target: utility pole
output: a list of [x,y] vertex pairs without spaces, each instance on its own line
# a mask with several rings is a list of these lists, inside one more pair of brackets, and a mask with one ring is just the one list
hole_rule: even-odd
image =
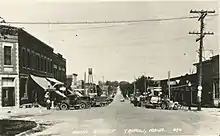
[[136,88],[135,81],[135,76],[134,78],[134,89],[133,93],[135,96],[136,92]]
[[171,98],[170,93],[171,88],[170,85],[170,79],[171,71],[168,71],[168,98],[171,99],[170,96]]
[[144,83],[145,95],[146,93],[146,80],[147,76],[146,78],[144,73]]
[[215,13],[215,11],[202,10],[198,11],[194,10],[191,10],[190,13],[196,13],[200,14],[200,16],[198,20],[199,22],[200,20],[200,32],[189,32],[189,34],[194,34],[199,35],[199,38],[196,39],[196,42],[200,41],[199,52],[199,69],[198,73],[199,71],[198,80],[198,94],[197,92],[198,101],[197,110],[200,111],[201,109],[201,104],[202,88],[202,59],[203,55],[202,57],[203,45],[203,39],[205,36],[206,35],[212,35],[215,33],[211,32],[204,32],[204,20],[208,13]]

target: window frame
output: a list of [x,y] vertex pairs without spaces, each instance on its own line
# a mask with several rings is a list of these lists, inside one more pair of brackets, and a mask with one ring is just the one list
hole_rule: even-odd
[[21,53],[21,57],[22,65],[23,68],[26,68],[27,64],[27,62],[26,64],[27,60],[26,53],[27,53],[26,48],[22,48],[21,51],[22,49]]
[[215,89],[213,90],[215,90],[214,94],[215,92],[214,97],[216,99],[220,99],[220,92],[219,87],[219,83],[215,82],[214,81],[214,85]]
[[[3,49],[4,55],[4,63],[3,61],[4,66],[12,66],[12,52],[13,46],[9,45],[5,45],[3,47],[5,48]],[[6,64],[6,59],[5,61],[6,57],[6,55],[5,51],[6,53],[5,49],[9,47],[10,49],[10,64]],[[7,57],[8,57],[8,56],[7,55]]]

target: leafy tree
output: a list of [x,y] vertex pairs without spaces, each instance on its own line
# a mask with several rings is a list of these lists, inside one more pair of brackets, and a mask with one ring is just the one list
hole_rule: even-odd
[[116,87],[120,86],[119,85],[119,82],[117,81],[106,81],[105,85]]
[[139,90],[141,94],[143,94],[145,90],[145,85],[146,87],[146,91],[148,87],[154,87],[158,86],[158,83],[157,82],[153,80],[153,77],[147,76],[148,77],[142,76],[138,78],[135,82],[136,86],[137,87],[135,88]]
[[133,85],[126,81],[121,81],[119,84],[120,89],[123,96],[126,97],[126,95],[130,96],[131,93],[132,95],[133,91]]
[[100,96],[104,93],[103,92],[99,85],[96,86],[97,92],[97,96]]

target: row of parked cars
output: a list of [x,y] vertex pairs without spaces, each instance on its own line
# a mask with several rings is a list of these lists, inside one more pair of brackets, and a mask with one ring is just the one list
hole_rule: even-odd
[[69,95],[64,99],[62,100],[57,104],[57,106],[60,110],[77,109],[87,109],[93,107],[98,107],[96,106],[103,107],[109,104],[113,101],[114,97],[114,95],[110,96],[112,97],[102,96],[96,96],[92,97],[86,96],[78,96],[78,95],[74,93]]
[[152,90],[151,92],[145,95],[138,95],[132,96],[130,97],[130,101],[134,106],[135,107],[141,107],[152,108],[156,108],[158,107],[162,109],[170,109],[175,110],[179,109],[180,105],[181,106],[178,102],[174,102],[164,96],[160,90]]

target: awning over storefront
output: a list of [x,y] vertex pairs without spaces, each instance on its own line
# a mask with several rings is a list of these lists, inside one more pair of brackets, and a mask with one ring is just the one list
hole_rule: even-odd
[[55,83],[55,85],[63,85],[65,84],[53,78],[47,78],[48,80]]
[[79,96],[81,97],[84,96],[80,93],[76,91],[74,93]]
[[29,76],[40,86],[45,90],[49,88],[48,87],[49,85],[51,90],[52,89],[51,86],[50,82],[46,80],[46,78],[36,76],[32,75]]
[[59,95],[63,97],[66,97],[64,94],[57,90],[54,91]]
[[68,88],[67,91],[71,93],[72,94],[74,93],[70,90]]

